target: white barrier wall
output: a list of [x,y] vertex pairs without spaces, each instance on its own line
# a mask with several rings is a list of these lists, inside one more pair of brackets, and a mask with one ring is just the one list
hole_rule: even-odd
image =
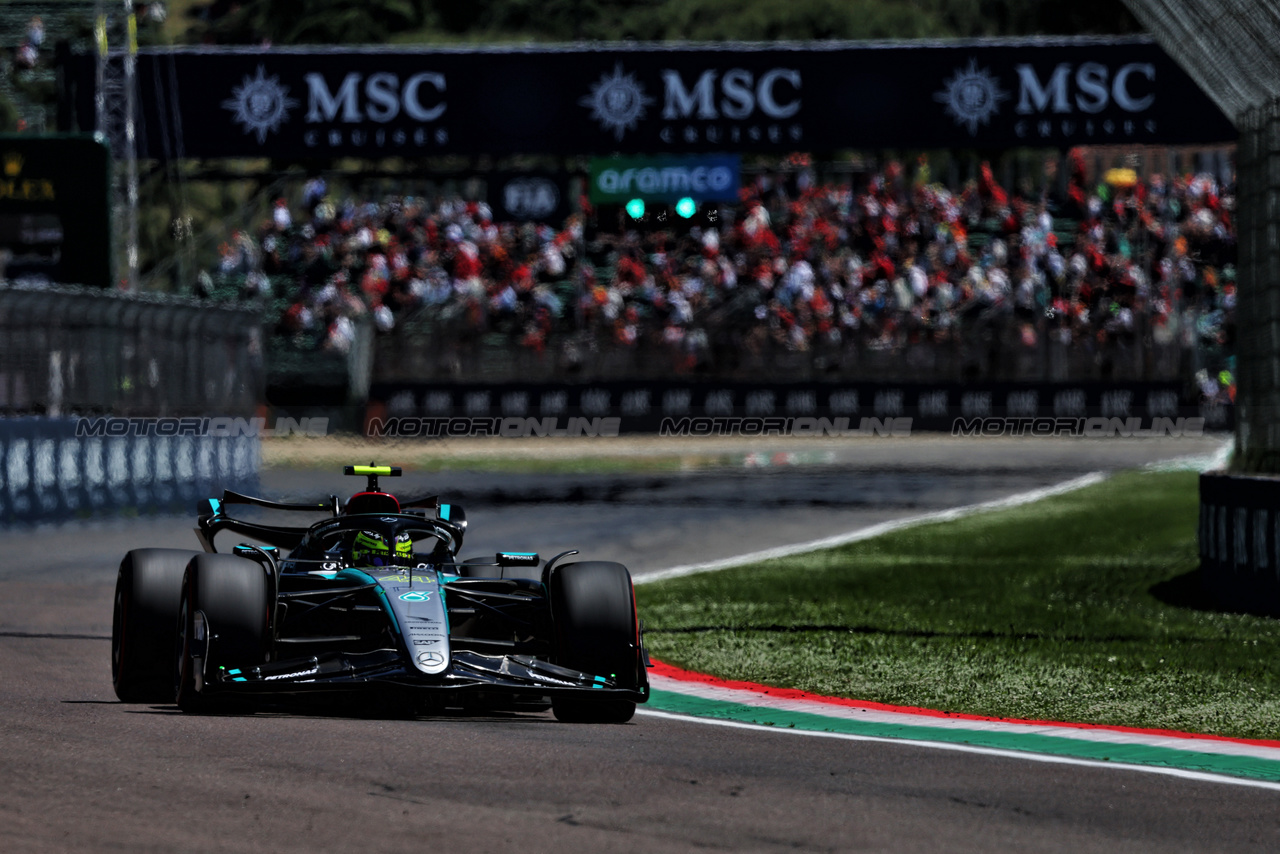
[[1280,477],[1207,472],[1200,476],[1200,514],[1198,532],[1201,580],[1215,605],[1231,609],[1280,616]]
[[202,435],[167,436],[145,435],[106,436],[76,435],[77,418],[24,417],[0,420],[0,524],[102,516],[193,512],[197,499],[220,495],[223,489],[256,492],[260,462],[260,439],[255,435],[218,436]]

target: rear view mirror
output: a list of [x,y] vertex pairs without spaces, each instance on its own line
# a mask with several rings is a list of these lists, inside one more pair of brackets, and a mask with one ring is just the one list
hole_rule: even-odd
[[466,515],[464,510],[461,506],[454,504],[441,504],[437,506],[437,518],[451,523],[465,531],[467,524]]
[[[270,558],[273,565],[280,561],[280,551],[278,547],[269,545],[259,546],[252,544],[242,543],[233,547],[232,553],[237,556],[263,563],[264,554]],[[268,566],[267,569],[274,569],[274,566]]]

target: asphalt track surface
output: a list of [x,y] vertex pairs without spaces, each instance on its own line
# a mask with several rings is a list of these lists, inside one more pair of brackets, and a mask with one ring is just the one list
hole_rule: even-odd
[[[116,565],[128,547],[194,545],[187,518],[37,527],[0,532],[0,842],[2,851],[422,851],[773,851],[1274,851],[1280,843],[1280,795],[1272,791],[1121,770],[1055,765],[901,745],[806,737],[639,715],[625,726],[564,725],[545,714],[402,719],[275,713],[213,717],[183,716],[174,706],[121,705],[111,690],[109,668],[111,601]],[[1082,474],[1212,451],[1211,442],[973,442],[959,446],[913,439],[825,465],[621,477],[408,476],[399,485],[403,491],[443,492],[468,507],[471,529],[466,553],[533,548],[545,555],[576,546],[587,557],[624,560],[638,573],[822,537],[891,519],[1027,491]],[[318,472],[268,471],[262,491],[281,498],[337,491],[346,484]]]

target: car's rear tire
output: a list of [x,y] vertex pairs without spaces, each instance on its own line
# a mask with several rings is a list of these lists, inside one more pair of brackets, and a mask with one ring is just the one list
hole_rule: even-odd
[[[625,566],[609,562],[578,562],[555,567],[547,581],[555,632],[557,664],[610,679],[619,687],[637,689],[640,685],[638,638],[632,580]],[[635,701],[613,698],[597,700],[589,697],[565,696],[552,698],[553,713],[559,721],[579,723],[624,723],[634,717]]]
[[266,662],[270,644],[270,588],[266,571],[256,562],[229,555],[199,554],[189,563],[183,580],[178,619],[176,691],[177,704],[184,712],[216,712],[223,708],[216,693],[206,692],[206,682],[222,667],[250,667]]
[[174,647],[183,576],[188,562],[199,552],[173,549],[135,549],[126,554],[119,567],[114,603],[111,657],[113,687],[118,698],[127,703],[167,703],[173,701],[172,652]]

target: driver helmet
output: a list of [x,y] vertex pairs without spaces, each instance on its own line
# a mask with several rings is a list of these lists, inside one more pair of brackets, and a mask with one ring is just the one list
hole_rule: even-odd
[[383,535],[373,531],[363,530],[356,535],[352,545],[351,555],[353,563],[358,566],[371,566],[378,567],[394,565],[407,562],[412,556],[412,539],[408,533],[401,533],[396,538],[394,556]]

